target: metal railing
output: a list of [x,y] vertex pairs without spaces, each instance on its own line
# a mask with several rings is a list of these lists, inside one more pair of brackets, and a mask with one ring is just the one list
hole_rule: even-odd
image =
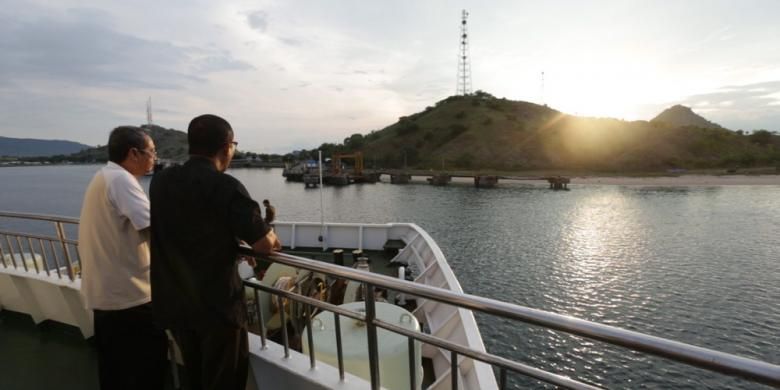
[[[355,281],[364,284],[366,312],[362,314],[328,303],[294,293],[262,285],[252,281],[244,281],[245,285],[254,289],[256,312],[259,318],[261,343],[264,349],[267,344],[265,325],[258,295],[258,289],[271,294],[279,300],[279,308],[284,307],[281,300],[287,298],[304,304],[308,314],[313,307],[334,313],[339,375],[345,379],[340,327],[340,315],[366,322],[369,347],[371,382],[372,389],[378,389],[380,381],[377,353],[377,327],[408,337],[409,342],[410,368],[410,384],[414,389],[416,374],[414,341],[418,341],[450,351],[452,389],[458,389],[458,356],[464,356],[498,367],[500,388],[506,388],[507,370],[566,388],[579,389],[593,389],[598,387],[485,352],[472,349],[432,335],[413,331],[376,319],[374,292],[376,288],[382,288],[459,307],[568,333],[647,353],[716,372],[739,377],[780,388],[780,366],[623,329],[487,298],[451,291],[309,259],[279,253],[268,257],[270,261],[335,277]],[[79,224],[77,218],[0,211],[0,218],[36,220],[53,223],[56,236],[0,230],[0,264],[6,268],[30,270],[25,257],[26,249],[31,256],[35,272],[50,275],[53,268],[58,278],[68,278],[72,281],[79,277],[70,248],[77,248],[77,240],[67,238],[65,226]],[[306,315],[310,364],[313,368],[316,363],[310,316]],[[289,340],[285,326],[281,326],[285,357],[289,357]],[[45,266],[42,271],[34,255],[40,254]],[[280,310],[281,324],[285,323],[285,310]],[[61,264],[60,255],[66,264]]]
[[[0,211],[0,218],[16,219],[51,222],[55,235],[15,232],[0,229],[0,264],[6,268],[23,269],[29,273],[31,266],[37,274],[43,272],[50,277],[54,271],[58,278],[63,278],[63,271],[72,282],[79,277],[80,259],[76,249],[78,244],[77,240],[67,238],[65,226],[76,226],[80,221],[76,218],[58,216]],[[42,261],[39,265],[38,255]],[[31,265],[26,260],[31,260]]]
[[[279,308],[283,307],[281,300],[287,298],[304,304],[308,313],[314,307],[334,313],[338,353],[339,375],[344,378],[343,358],[341,348],[339,316],[343,316],[365,322],[368,334],[370,379],[372,389],[379,389],[380,383],[377,353],[377,327],[409,337],[410,383],[415,389],[414,346],[415,340],[447,350],[451,353],[450,361],[452,365],[450,370],[452,389],[458,389],[458,356],[462,355],[498,367],[500,388],[505,389],[507,371],[511,371],[562,387],[574,389],[594,389],[598,387],[488,353],[472,349],[435,336],[410,330],[376,319],[374,291],[377,287],[435,301],[596,340],[661,357],[723,374],[740,377],[756,382],[780,387],[780,366],[768,363],[597,323],[478,296],[463,294],[390,277],[290,255],[278,253],[264,258],[270,261],[335,277],[363,283],[366,298],[364,314],[353,312],[332,304],[287,291],[263,285],[255,281],[245,281],[244,285],[254,289],[262,347],[266,348],[265,326],[257,290],[264,291],[279,299]],[[316,366],[314,346],[311,333],[311,317],[306,315],[306,322],[311,368]],[[285,357],[289,357],[289,341],[285,326],[281,326]],[[285,310],[280,309],[281,323],[285,323]]]

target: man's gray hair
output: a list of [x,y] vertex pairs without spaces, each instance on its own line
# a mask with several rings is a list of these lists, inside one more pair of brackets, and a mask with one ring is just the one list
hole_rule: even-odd
[[126,159],[129,151],[133,148],[140,150],[144,150],[146,146],[146,137],[148,136],[144,130],[138,127],[132,126],[121,126],[116,128],[110,133],[108,145],[108,150],[109,160],[115,163],[119,164]]

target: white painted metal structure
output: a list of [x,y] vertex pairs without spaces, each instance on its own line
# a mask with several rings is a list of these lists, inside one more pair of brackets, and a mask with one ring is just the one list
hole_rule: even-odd
[[[85,309],[79,293],[81,281],[77,272],[68,273],[64,258],[66,254],[63,245],[70,246],[67,252],[69,268],[77,271],[77,242],[64,236],[63,224],[77,224],[78,220],[70,218],[26,215],[0,212],[0,216],[16,218],[34,217],[39,220],[48,220],[54,223],[57,236],[36,235],[0,231],[0,240],[5,240],[5,245],[0,246],[0,290],[0,308],[30,314],[36,323],[52,320],[78,327],[86,339],[93,335],[91,311]],[[416,277],[415,282],[462,293],[462,289],[446,261],[440,249],[427,233],[414,224],[340,224],[297,223],[277,222],[274,228],[285,246],[315,248],[355,248],[363,250],[382,250],[387,240],[401,240],[406,244],[395,259],[408,264]],[[309,369],[307,356],[295,353],[280,366],[279,356],[258,347],[251,350],[254,376],[267,379],[271,374],[279,379],[287,377],[284,383],[308,384],[312,388],[365,388],[368,384],[356,376],[346,383],[340,382],[338,372],[333,375],[323,374],[336,369],[324,367],[315,372]],[[471,311],[431,301],[421,304],[414,314],[422,323],[427,324],[431,334],[481,352],[485,350],[474,316]],[[497,389],[496,379],[489,365],[463,357],[459,363],[459,382],[464,389]],[[432,359],[437,380],[429,389],[450,389],[450,353],[425,344],[422,356]],[[250,334],[250,346],[260,346],[258,337]],[[27,256],[28,262],[20,262],[21,256]],[[31,261],[32,252],[40,261]],[[306,368],[298,372],[298,366]],[[54,268],[54,258],[58,259]]]
[[[284,245],[294,249],[299,247],[331,249],[346,248],[356,248],[362,250],[382,250],[387,240],[400,240],[406,244],[393,260],[409,265],[417,283],[448,290],[457,293],[463,293],[461,286],[449,266],[441,250],[432,238],[417,225],[408,223],[368,224],[332,223],[325,225],[324,231],[319,223],[291,223],[281,222],[275,224],[275,231]],[[426,324],[431,335],[442,338],[477,351],[485,352],[484,345],[472,311],[430,300],[418,301],[418,308],[413,313],[421,323]],[[463,389],[494,389],[498,388],[492,369],[488,364],[461,357],[458,366],[459,377],[458,382]],[[422,352],[423,357],[432,359],[436,381],[428,388],[434,390],[451,388],[450,363],[450,352],[425,343]],[[322,233],[322,243],[318,240]]]

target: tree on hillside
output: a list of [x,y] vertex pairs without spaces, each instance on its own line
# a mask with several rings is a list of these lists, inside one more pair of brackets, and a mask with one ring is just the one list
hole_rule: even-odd
[[343,143],[346,149],[354,151],[362,148],[365,143],[365,140],[362,134],[356,133],[344,139]]
[[763,130],[757,130],[750,134],[748,138],[749,138],[750,142],[755,143],[761,145],[769,145],[772,141],[772,133],[769,131],[761,129]]

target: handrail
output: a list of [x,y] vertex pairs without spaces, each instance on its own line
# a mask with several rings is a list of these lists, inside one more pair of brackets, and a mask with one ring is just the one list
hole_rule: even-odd
[[[74,270],[74,260],[71,255],[69,246],[78,247],[78,241],[67,237],[64,224],[79,225],[79,219],[77,218],[54,215],[0,211],[0,218],[12,218],[52,222],[56,237],[30,233],[0,231],[0,236],[5,236],[6,247],[11,257],[11,263],[16,269],[15,253],[14,246],[9,237],[14,237],[16,242],[16,249],[22,254],[26,250],[21,238],[27,239],[26,249],[30,252],[33,257],[37,254],[32,240],[38,240],[40,251],[45,263],[44,270],[47,275],[51,275],[50,264],[44,247],[43,240],[47,241],[50,245],[50,252],[58,278],[62,279],[58,251],[62,256],[64,260],[68,278],[73,282],[80,277]],[[5,263],[5,254],[2,243],[0,243],[0,254],[3,258],[2,267],[9,268]],[[37,274],[41,272],[36,261],[32,261]],[[29,271],[26,262],[23,258],[22,265],[25,271]],[[76,251],[75,256],[78,260],[78,252]],[[57,245],[56,250],[54,245],[55,241]]]
[[774,386],[780,386],[780,366],[773,364],[683,343],[572,317],[473,295],[456,293],[451,291],[394,278],[281,253],[275,253],[266,259],[290,266],[327,274],[438,301],[456,306],[569,333],[597,340],[662,357],[715,372],[736,376]]
[[20,213],[16,212],[0,211],[0,217],[16,218],[21,219],[25,219],[40,220],[54,222],[60,222],[74,224],[79,224],[79,220],[78,218],[55,215],[50,215],[30,213]]
[[[0,230],[0,235],[18,236],[20,237],[34,239],[38,240],[55,241],[59,242],[60,241],[59,237],[42,235],[30,233],[21,233],[3,230]],[[64,239],[65,243],[74,245],[78,245],[78,240],[70,239]]]
[[[374,322],[376,326],[398,334],[424,342],[475,359],[504,368],[508,368],[539,380],[567,388],[592,390],[597,388],[592,386],[569,378],[484,352],[474,350],[462,345],[434,336],[408,330],[375,318]],[[263,291],[332,312],[337,316],[343,316],[365,322],[367,321],[366,315],[350,311],[339,306],[284,290],[266,286],[251,280],[244,280],[244,286]],[[262,340],[261,344],[264,348],[266,343],[263,329],[264,325],[260,323]],[[341,337],[339,332],[336,337]]]

